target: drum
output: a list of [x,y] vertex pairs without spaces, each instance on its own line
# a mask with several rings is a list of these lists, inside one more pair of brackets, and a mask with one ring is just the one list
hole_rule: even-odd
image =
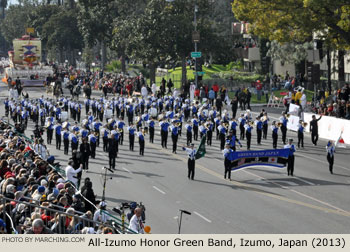
[[105,118],[107,118],[108,119],[113,117],[113,113],[112,109],[107,109],[105,112]]
[[66,111],[62,111],[61,114],[61,119],[60,117],[62,123],[63,120],[64,121],[66,121],[68,118],[68,112]]

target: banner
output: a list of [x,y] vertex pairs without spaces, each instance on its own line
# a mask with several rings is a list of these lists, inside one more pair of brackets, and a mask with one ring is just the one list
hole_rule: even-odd
[[196,156],[195,155],[196,160],[201,158],[205,156],[206,150],[205,146],[206,140],[206,136],[204,136],[201,140],[200,144],[197,151]]
[[231,164],[231,169],[232,171],[254,166],[271,166],[281,168],[285,167],[287,163],[290,149],[275,149],[273,150],[251,151],[234,152],[230,155],[232,155],[231,160],[233,160]]

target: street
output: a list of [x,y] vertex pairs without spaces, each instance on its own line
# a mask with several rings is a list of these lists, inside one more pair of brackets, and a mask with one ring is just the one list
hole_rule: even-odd
[[[138,141],[135,141],[135,152],[129,151],[128,134],[124,134],[124,145],[120,146],[117,161],[117,169],[113,174],[109,173],[106,188],[106,198],[109,210],[123,202],[140,201],[146,206],[146,224],[152,227],[152,233],[178,233],[179,209],[190,211],[191,215],[183,214],[181,232],[194,234],[209,233],[219,234],[230,233],[248,234],[253,233],[325,233],[348,233],[350,224],[350,200],[348,195],[350,180],[349,149],[337,149],[335,154],[334,175],[329,174],[325,148],[327,141],[321,138],[316,147],[311,144],[310,135],[305,133],[305,148],[296,150],[295,168],[294,177],[288,177],[286,169],[263,167],[250,168],[233,172],[230,181],[224,179],[224,164],[219,142],[213,133],[213,146],[206,146],[207,153],[204,158],[197,160],[194,181],[187,179],[187,155],[180,147],[187,142],[184,132],[179,138],[177,153],[173,155],[171,137],[168,137],[168,149],[161,149],[159,128],[157,124],[154,144],[149,143],[149,136],[146,134],[145,155],[140,157]],[[93,188],[98,197],[102,195],[104,166],[108,166],[108,154],[103,152],[101,144],[97,151],[96,159],[90,159],[88,174],[83,172],[83,177],[90,177],[93,183]],[[256,133],[254,128],[252,135],[252,150],[272,149],[271,129],[269,125],[268,140],[262,140],[262,145],[256,145]],[[55,141],[47,147],[61,164],[63,169],[67,164],[68,156],[55,149]],[[25,88],[31,99],[40,97],[44,92],[44,88]],[[7,94],[7,87],[2,84],[0,89],[1,107],[0,115],[4,115],[3,101]],[[279,118],[281,109],[266,109],[270,118]],[[288,131],[287,136],[294,139],[294,144],[298,143],[296,132]],[[33,122],[30,121],[26,133],[29,138],[34,128]],[[260,111],[262,107],[252,107],[253,114]],[[283,148],[279,132],[278,148]],[[99,91],[93,91],[93,97],[100,97]],[[246,142],[242,141],[243,146],[242,150],[246,150]],[[86,112],[82,111],[82,120]],[[68,95],[68,90],[63,91]],[[85,98],[80,97],[80,102]],[[197,140],[196,147],[200,144]]]

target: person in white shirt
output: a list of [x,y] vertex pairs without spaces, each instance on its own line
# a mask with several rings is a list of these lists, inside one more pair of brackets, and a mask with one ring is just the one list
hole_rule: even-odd
[[144,99],[147,97],[148,93],[147,88],[144,86],[142,86],[141,90],[141,94]]
[[47,154],[47,150],[45,145],[43,145],[43,140],[41,139],[40,138],[39,142],[37,142],[34,146],[34,151],[44,160],[46,160],[48,155]]
[[137,208],[134,210],[134,214],[130,220],[129,226],[128,228],[133,231],[139,234],[144,234],[144,226],[141,217],[142,213],[142,209],[141,208]]
[[195,148],[194,147],[194,143],[193,145],[192,143],[190,148],[183,147],[183,150],[187,152],[188,156],[188,178],[192,180],[194,180],[195,168],[195,164],[196,154],[197,152]]
[[151,88],[152,90],[153,97],[154,96],[156,96],[157,88],[156,84],[154,83],[153,83]]
[[100,209],[95,211],[93,219],[93,221],[98,222],[100,222],[105,223],[110,220],[110,216],[107,213],[109,212],[106,210],[107,204],[105,201],[101,201],[99,204]]
[[74,169],[73,166],[73,160],[69,161],[68,165],[65,170],[66,174],[66,177],[68,181],[71,181],[77,188],[78,183],[78,179],[77,174],[82,171],[82,163],[78,169]]

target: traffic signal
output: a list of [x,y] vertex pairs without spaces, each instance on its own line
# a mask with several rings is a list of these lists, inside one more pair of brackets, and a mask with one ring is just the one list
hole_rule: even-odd
[[269,57],[262,57],[261,64],[261,68],[262,72],[266,74],[267,73],[269,72],[269,59],[270,61]]
[[308,82],[313,83],[319,84],[320,82],[320,66],[319,64],[315,64],[315,66],[312,62],[308,62],[307,65],[307,76]]
[[318,84],[320,83],[320,66],[319,64],[315,64],[314,66],[313,64],[312,71],[312,82]]
[[312,82],[312,75],[313,63],[311,62],[307,62],[307,78],[308,82]]
[[202,63],[201,58],[196,58],[195,71],[196,72],[202,72]]

